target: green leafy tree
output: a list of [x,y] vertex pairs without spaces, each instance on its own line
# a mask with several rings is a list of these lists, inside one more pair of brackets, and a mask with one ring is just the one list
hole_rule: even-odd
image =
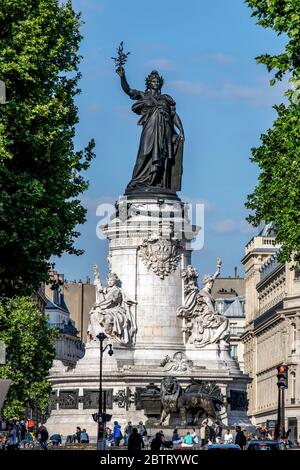
[[271,81],[272,85],[288,73],[294,89],[287,92],[289,102],[287,106],[283,104],[274,106],[278,116],[271,129],[261,136],[261,143],[260,147],[252,149],[252,161],[257,163],[261,171],[258,184],[253,193],[249,195],[246,206],[252,213],[247,219],[256,226],[262,222],[272,222],[276,236],[276,242],[283,245],[278,257],[282,261],[299,261],[300,243],[300,231],[299,227],[300,211],[300,113],[299,105],[300,101],[300,0],[247,0],[248,5],[252,8],[253,15],[258,17],[258,24],[266,28],[270,27],[279,34],[284,34],[288,37],[283,53],[274,56],[267,54],[262,55],[257,58],[258,63],[264,63],[269,71],[276,71]]
[[276,71],[271,83],[274,84],[277,79],[281,80],[286,72],[290,72],[295,78],[300,78],[299,72],[300,68],[300,4],[299,0],[246,0],[246,2],[252,10],[252,16],[258,17],[257,23],[265,28],[271,28],[279,35],[283,34],[287,36],[287,41],[283,52],[277,55],[264,54],[257,57],[257,62],[265,64],[269,71]]
[[0,252],[1,259],[0,272],[0,296],[24,295],[36,289],[41,281],[47,281],[51,255],[59,256],[64,252],[77,255],[83,252],[74,247],[74,241],[78,235],[77,226],[85,221],[85,211],[78,197],[88,186],[81,172],[87,169],[93,156],[94,141],[90,142],[84,150],[75,151],[73,141],[79,112],[73,100],[80,91],[78,87],[80,56],[78,52],[81,39],[80,28],[80,15],[74,12],[70,0],[63,5],[56,0],[0,0],[0,78],[6,85],[6,104],[0,104]]
[[33,300],[29,297],[20,297],[1,302],[0,307],[0,340],[6,344],[6,364],[0,366],[0,378],[11,379],[12,384],[4,404],[3,413],[8,419],[15,415],[23,415],[26,405],[37,406],[44,412],[48,404],[51,386],[47,379],[48,373],[55,356],[54,343],[57,336],[56,330],[48,329],[47,318],[39,310]]

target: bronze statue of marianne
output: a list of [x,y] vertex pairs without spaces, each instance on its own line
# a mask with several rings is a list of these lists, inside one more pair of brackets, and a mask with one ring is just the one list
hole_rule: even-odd
[[146,87],[145,92],[130,88],[125,75],[125,70],[121,64],[116,69],[117,74],[120,76],[122,89],[132,99],[136,101],[132,107],[133,112],[141,116],[138,124],[143,126],[137,158],[134,168],[132,178],[127,187],[126,193],[136,192],[167,192],[174,193],[181,190],[182,164],[183,153],[184,131],[181,121],[176,111],[176,104],[172,97],[166,94],[162,94],[163,79],[156,70],[152,71],[146,79]]

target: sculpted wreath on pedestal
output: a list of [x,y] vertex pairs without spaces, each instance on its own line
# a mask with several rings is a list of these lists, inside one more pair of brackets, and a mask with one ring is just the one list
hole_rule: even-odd
[[177,309],[177,316],[184,319],[183,331],[185,335],[185,343],[192,344],[196,347],[201,348],[213,343],[217,343],[226,342],[228,335],[228,319],[224,316],[218,313],[215,309],[215,302],[211,293],[215,278],[219,276],[221,267],[221,258],[217,259],[217,270],[212,276],[204,275],[203,280],[203,286],[200,290],[197,284],[198,273],[195,268],[189,266],[181,273],[184,280],[185,303]]
[[95,340],[97,336],[100,332],[104,332],[111,341],[124,345],[128,345],[132,344],[137,330],[134,316],[131,310],[133,305],[137,303],[129,298],[124,290],[119,287],[120,281],[118,277],[115,273],[110,273],[107,278],[108,288],[103,288],[101,283],[97,265],[94,269],[95,278],[94,283],[96,287],[96,302],[92,308],[90,314],[90,322],[88,330],[91,339]]

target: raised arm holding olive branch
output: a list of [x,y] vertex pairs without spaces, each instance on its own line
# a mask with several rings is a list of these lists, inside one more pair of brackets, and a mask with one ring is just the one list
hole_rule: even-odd
[[146,78],[146,84],[145,91],[133,89],[129,86],[123,66],[127,60],[127,55],[122,51],[119,59],[114,58],[116,65],[116,72],[120,77],[122,90],[131,98],[136,101],[132,107],[132,111],[141,116],[138,124],[143,126],[138,153],[131,181],[128,185],[127,190],[129,192],[144,190],[154,192],[154,188],[160,188],[175,192],[181,189],[184,130],[181,120],[176,111],[176,103],[170,95],[162,94],[161,91],[164,81],[157,71],[153,70]]

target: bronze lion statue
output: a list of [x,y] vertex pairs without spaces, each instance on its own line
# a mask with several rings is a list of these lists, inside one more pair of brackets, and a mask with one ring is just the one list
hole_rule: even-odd
[[[163,424],[170,413],[180,413],[181,425],[192,424],[197,423],[200,417],[203,416],[210,418],[215,422],[221,422],[219,411],[224,404],[224,400],[220,390],[216,384],[205,382],[192,380],[192,382],[184,391],[174,376],[167,376],[162,379],[160,395],[162,406],[162,412],[160,422],[161,426]],[[187,423],[187,414],[192,415],[192,422]]]

